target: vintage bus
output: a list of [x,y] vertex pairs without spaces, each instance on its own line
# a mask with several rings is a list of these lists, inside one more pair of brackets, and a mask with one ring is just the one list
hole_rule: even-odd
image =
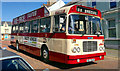
[[13,19],[11,38],[11,45],[15,46],[17,50],[22,50],[37,56],[41,56],[42,59],[47,62],[49,60],[67,64],[75,64],[88,62],[100,60],[103,60],[106,54],[104,46],[104,36],[102,30],[101,22],[102,18],[101,16],[101,12],[98,10],[97,9],[79,5],[73,5],[69,6],[66,6],[59,9],[53,11],[49,11],[46,6],[42,7],[38,9],[23,15]]

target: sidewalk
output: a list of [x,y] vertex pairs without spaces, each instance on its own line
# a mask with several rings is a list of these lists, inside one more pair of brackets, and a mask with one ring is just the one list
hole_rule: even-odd
[[6,41],[8,40],[4,41],[0,41],[0,46],[2,47],[4,45],[10,45],[10,41]]
[[117,49],[105,49],[106,53],[106,56],[110,57],[114,57],[118,58],[118,53],[119,53]]

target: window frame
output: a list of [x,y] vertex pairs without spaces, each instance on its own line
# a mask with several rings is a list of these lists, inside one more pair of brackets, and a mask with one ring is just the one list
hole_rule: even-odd
[[117,4],[116,0],[114,1],[116,4],[116,6],[112,8],[111,8],[111,4],[112,2],[110,0],[109,5],[109,9],[114,9],[117,8]]
[[[114,19],[108,19],[108,37],[111,38],[116,38],[116,20]],[[114,30],[115,28],[115,36],[113,37],[114,36],[111,37],[109,32],[111,31],[109,30]],[[113,21],[114,20],[115,27],[114,25],[114,27],[110,27],[109,24],[110,21]]]
[[37,21],[37,32],[35,32],[36,33],[38,33],[39,27],[39,19],[34,19],[36,20],[29,21],[30,25],[30,29],[31,28],[29,33],[34,33],[34,32],[31,31],[33,31],[33,27],[31,26],[33,26],[33,22],[36,21]]
[[[54,34],[55,33],[66,33],[67,32],[66,27],[67,29],[67,14],[63,13],[65,14],[61,14],[55,15],[53,17],[54,20],[52,21],[54,21],[52,30]],[[65,16],[65,31],[60,31],[60,16]],[[55,22],[56,24],[55,20],[55,16],[58,16],[59,17],[59,21],[58,24],[59,22],[58,26],[59,24],[58,29],[59,27],[58,31],[55,31]]]
[[[25,33],[24,32],[25,23],[20,23],[18,28],[19,28],[19,33],[21,33],[21,32],[22,31],[22,33]],[[21,30],[20,30],[20,26],[22,25],[23,29],[24,30]]]
[[[51,27],[51,16],[47,16],[49,17],[46,17],[39,19],[40,24],[39,22],[38,26],[39,25],[38,29],[39,27],[39,33],[50,33]],[[44,31],[42,31],[47,29],[45,28],[42,30],[40,29],[42,29],[41,25],[45,25],[46,27],[46,20],[49,20],[48,28],[49,27],[48,29],[50,30],[48,32]],[[44,24],[42,24],[43,20],[45,21]]]
[[26,24],[27,22],[27,27],[29,27],[29,28],[28,32],[24,31],[23,33],[30,33],[31,31],[30,27],[31,29],[30,25],[30,21],[26,21],[24,24],[24,29],[25,31]]

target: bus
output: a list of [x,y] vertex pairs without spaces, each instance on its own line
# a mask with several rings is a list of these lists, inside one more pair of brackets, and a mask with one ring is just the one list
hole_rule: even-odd
[[104,37],[102,28],[101,24],[102,20],[101,13],[100,11],[94,8],[84,6],[80,5],[73,5],[69,6],[65,6],[53,11],[49,11],[47,7],[45,6],[42,7],[38,9],[25,14],[18,17],[14,18],[12,23],[11,44],[12,45],[18,50],[22,50],[34,55],[37,56],[41,57],[45,62],[52,61],[54,61],[67,64],[76,64],[88,62],[91,62],[99,60],[104,60],[104,56],[106,55],[104,44]]

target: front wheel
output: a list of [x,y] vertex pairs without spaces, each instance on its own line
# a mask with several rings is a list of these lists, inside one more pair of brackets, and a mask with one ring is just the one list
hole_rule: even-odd
[[41,52],[41,56],[43,61],[47,63],[49,62],[49,52],[47,48],[43,48]]

